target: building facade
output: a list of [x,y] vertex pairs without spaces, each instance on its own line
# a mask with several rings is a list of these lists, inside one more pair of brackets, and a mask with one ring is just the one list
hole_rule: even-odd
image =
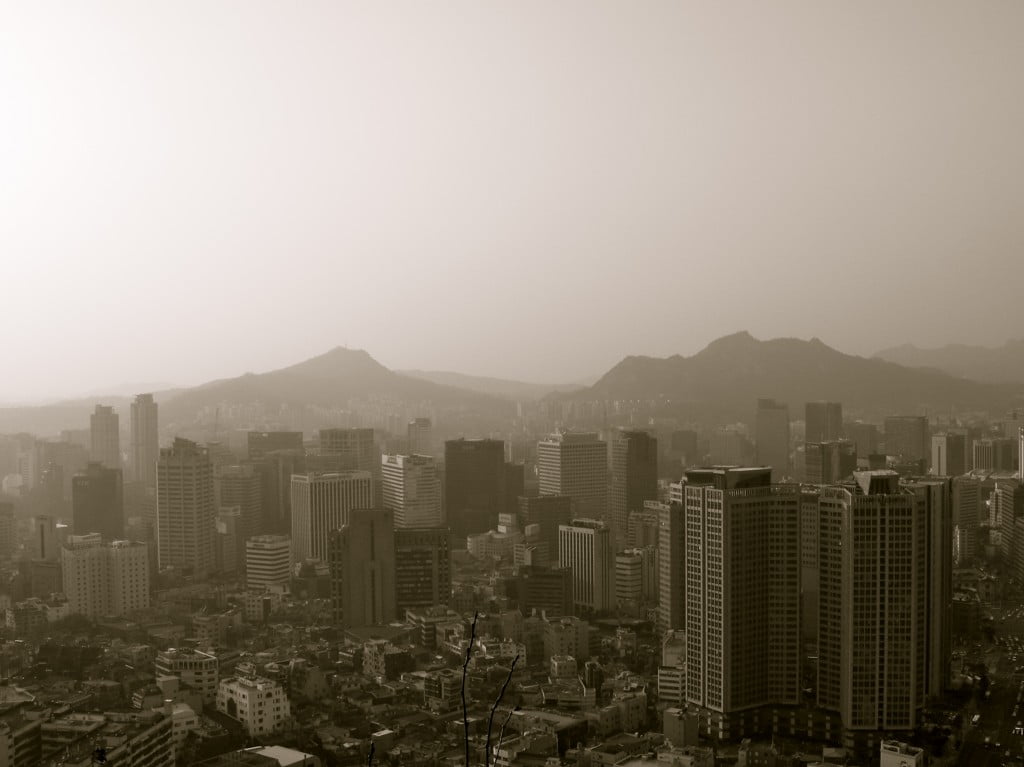
[[327,562],[330,534],[346,525],[353,510],[374,508],[374,484],[372,474],[368,471],[348,471],[326,474],[297,474],[291,476],[291,537],[295,561],[311,559]]

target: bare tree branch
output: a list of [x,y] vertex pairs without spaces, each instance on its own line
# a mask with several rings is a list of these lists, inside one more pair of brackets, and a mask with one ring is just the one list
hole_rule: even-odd
[[504,734],[506,726],[509,722],[513,714],[518,708],[518,706],[511,706],[500,728],[498,742],[495,751],[496,758],[498,753],[500,753],[504,737]]
[[371,740],[369,752],[367,762],[367,767],[372,767],[373,760],[375,752],[375,743]]
[[466,695],[466,680],[473,647],[475,640],[478,612],[475,612],[471,627],[471,634],[467,648],[465,661],[463,665],[461,685],[461,700],[463,713],[464,733],[465,759],[465,767],[470,767],[470,745],[467,702]]
[[515,667],[520,657],[518,653],[514,658],[509,669],[507,676],[491,709],[488,722],[486,741],[485,758],[485,767],[489,767],[490,762],[491,740],[491,735],[493,720],[497,709],[501,702],[512,679]]

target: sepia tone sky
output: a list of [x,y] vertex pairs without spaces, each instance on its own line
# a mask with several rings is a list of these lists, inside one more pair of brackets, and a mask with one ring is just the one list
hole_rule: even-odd
[[0,5],[0,304],[3,316],[0,401],[79,393],[131,380],[187,383],[283,366],[342,344],[366,349],[384,364],[553,382],[598,375],[626,354],[691,354],[718,336],[746,328],[759,337],[816,336],[844,351],[867,354],[896,343],[1001,342],[1024,335],[1024,193],[1023,2],[982,2],[556,2],[269,2],[265,0],[59,3],[39,1]]

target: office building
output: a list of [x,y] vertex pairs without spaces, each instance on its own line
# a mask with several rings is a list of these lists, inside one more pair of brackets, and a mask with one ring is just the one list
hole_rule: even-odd
[[420,417],[409,421],[407,428],[407,444],[408,453],[414,455],[418,454],[430,456],[434,455],[432,422],[430,418]]
[[822,489],[819,507],[819,565],[820,571],[818,704],[824,708],[839,712],[845,730],[904,731],[915,728],[927,697],[939,693],[948,668],[946,610],[942,607],[949,588],[948,482],[928,481],[902,487],[895,471],[881,470],[857,472],[852,483]]
[[176,438],[170,447],[161,449],[157,465],[157,545],[159,569],[174,568],[200,577],[211,571],[214,566],[214,533],[216,514],[213,467],[206,450],[195,443],[181,438]]
[[805,444],[804,458],[805,462],[805,480],[812,484],[830,484],[842,481],[850,477],[857,466],[857,455],[855,443],[847,440],[839,440],[821,443],[809,443]]
[[249,431],[246,437],[247,455],[250,460],[258,460],[264,458],[270,453],[283,450],[292,450],[300,453],[304,451],[303,442],[303,433],[299,431]]
[[657,602],[658,593],[657,584],[658,579],[656,550],[652,547],[626,549],[615,554],[615,567],[616,607],[621,613],[638,618],[643,617],[645,607]]
[[772,467],[775,478],[788,477],[790,464],[790,426],[788,406],[773,399],[763,398],[758,400],[756,416],[756,443],[755,460],[759,465]]
[[846,438],[855,443],[857,455],[866,457],[878,453],[879,442],[877,425],[858,421],[844,425]]
[[615,562],[610,530],[602,521],[588,519],[574,519],[570,524],[560,526],[559,566],[571,568],[573,575],[573,600],[576,611],[580,613],[597,613],[613,610],[615,606]]
[[262,535],[249,538],[245,542],[245,564],[246,586],[251,589],[285,588],[290,583],[292,562],[291,551],[291,539],[283,535]]
[[432,457],[425,455],[383,455],[381,469],[383,497],[381,505],[393,511],[396,528],[440,527],[442,523],[441,490],[437,467]]
[[374,430],[370,428],[332,428],[319,430],[320,453],[325,456],[335,456],[340,462],[339,466],[341,470],[352,471],[369,471],[374,477],[378,476],[381,468],[380,452],[374,441]]
[[496,529],[499,515],[512,510],[507,508],[506,471],[504,457],[504,442],[500,440],[482,439],[459,439],[445,441],[445,523],[451,528],[454,539],[461,541],[469,536]]
[[392,511],[386,509],[354,509],[345,526],[330,533],[329,557],[332,607],[335,621],[348,628],[386,624],[396,620],[396,583],[395,534]]
[[837,402],[817,401],[805,403],[805,434],[804,441],[808,443],[818,443],[838,440],[842,438],[843,423],[842,404]]
[[598,438],[596,433],[562,431],[538,443],[537,473],[540,494],[569,496],[572,500],[572,512],[575,517],[606,520],[608,500],[608,465],[607,444]]
[[885,450],[887,455],[897,457],[903,462],[923,462],[925,469],[931,456],[929,431],[927,418],[923,416],[889,416],[884,419],[885,443]]
[[516,586],[518,605],[523,615],[528,616],[535,612],[539,615],[543,614],[549,617],[570,616],[574,615],[573,590],[573,570],[568,567],[547,568],[528,566],[519,568]]
[[952,523],[954,527],[954,544],[955,562],[960,567],[968,567],[972,565],[977,554],[978,540],[978,530],[981,519],[981,511],[984,507],[981,495],[981,480],[971,476],[959,476],[953,478],[951,493],[952,497]]
[[1006,473],[1018,471],[1019,442],[1015,439],[1005,438],[983,438],[975,441],[972,446],[973,458],[973,470],[980,472],[995,472]]
[[121,469],[119,417],[111,406],[96,405],[94,413],[90,417],[90,460],[102,464],[108,468]]
[[156,467],[159,455],[158,406],[151,394],[139,394],[134,399],[130,407],[130,476],[132,481],[141,483],[145,488],[156,488]]
[[685,589],[686,523],[683,504],[679,503],[661,503],[657,506],[659,555],[658,560],[659,575],[658,579],[659,597],[659,631],[680,630],[685,628]]
[[60,561],[60,543],[57,532],[58,520],[50,515],[40,515],[33,518],[34,525],[33,538],[31,549],[36,559],[46,561]]
[[13,503],[0,501],[0,559],[9,559],[15,552],[17,545],[15,519]]
[[215,475],[215,486],[218,508],[237,508],[239,512],[239,556],[243,554],[245,540],[262,532],[263,513],[262,504],[262,483],[261,478],[252,465],[228,465],[222,467]]
[[293,475],[291,479],[291,500],[292,512],[291,537],[295,561],[314,559],[327,562],[330,534],[348,523],[351,512],[356,509],[365,509],[374,507],[373,478],[369,471],[347,471],[338,473]]
[[99,533],[106,542],[124,538],[124,511],[122,473],[120,469],[108,468],[100,463],[90,462],[83,473],[76,475],[72,478],[72,516],[73,528],[76,534]]
[[288,724],[291,716],[290,701],[283,687],[275,681],[252,674],[242,674],[221,681],[217,687],[216,700],[217,711],[240,722],[247,735],[252,738],[268,735],[280,730]]
[[647,432],[622,429],[616,434],[611,446],[611,477],[609,497],[609,517],[613,543],[617,551],[627,545],[628,524],[629,512],[643,509],[644,501],[656,500],[658,496],[658,440]]
[[399,619],[404,618],[406,610],[425,608],[450,604],[452,591],[452,570],[450,536],[448,528],[399,528],[397,522],[394,534],[395,590],[396,613]]
[[104,543],[99,533],[85,535],[71,535],[62,548],[61,568],[63,581],[63,591],[68,601],[69,612],[93,619],[109,616],[121,617],[150,606],[150,568],[148,547],[142,543],[120,540]]
[[539,525],[538,539],[545,544],[551,560],[557,560],[557,553],[559,549],[559,527],[570,523],[572,517],[571,500],[568,496],[548,495],[544,496],[521,496],[517,499],[518,505],[517,523],[520,529],[524,530],[531,525]]
[[797,485],[771,485],[771,468],[717,468],[686,471],[684,493],[686,534],[685,595],[687,657],[686,698],[705,718],[705,728],[714,737],[733,738],[758,729],[758,710],[766,706],[800,702],[800,494]]
[[931,439],[931,473],[937,476],[945,476],[950,477],[963,475],[967,470],[966,441],[966,435],[962,433],[948,432],[940,434],[933,435]]
[[999,531],[999,550],[1003,561],[1013,568],[1019,557],[1024,556],[1024,537],[1019,533],[1017,521],[1024,516],[1024,488],[1015,478],[997,479],[991,492],[989,500],[993,524]]
[[269,452],[259,458],[248,462],[260,478],[262,509],[263,517],[260,528],[263,533],[272,534],[291,534],[291,478],[293,474],[308,474],[306,455],[303,450],[278,450]]

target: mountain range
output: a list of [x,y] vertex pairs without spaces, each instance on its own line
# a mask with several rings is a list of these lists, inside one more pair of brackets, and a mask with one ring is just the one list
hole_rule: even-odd
[[[999,415],[1024,401],[1024,384],[975,382],[935,370],[906,367],[886,360],[844,354],[817,340],[785,338],[760,341],[744,331],[718,339],[692,357],[626,357],[590,387],[552,387],[449,373],[417,371],[395,372],[378,363],[365,351],[338,347],[322,355],[279,370],[214,381],[193,388],[156,393],[162,425],[184,432],[197,424],[197,416],[227,405],[261,404],[265,413],[275,413],[282,407],[349,408],[353,400],[364,406],[374,401],[420,406],[457,417],[469,430],[480,424],[506,423],[513,411],[510,399],[533,399],[545,395],[555,401],[657,400],[657,409],[707,426],[751,419],[758,397],[772,397],[788,403],[796,420],[805,401],[828,399],[841,401],[847,413],[876,419],[888,414],[913,414],[982,411]],[[128,397],[94,397],[44,406],[0,408],[0,433],[27,431],[52,435],[65,428],[86,428],[95,402],[112,405],[128,420]]]
[[1024,339],[1008,340],[1001,347],[989,347],[977,345],[952,344],[936,348],[922,348],[909,344],[888,348],[876,353],[875,357],[906,366],[939,370],[954,376],[995,383],[1024,382]]

